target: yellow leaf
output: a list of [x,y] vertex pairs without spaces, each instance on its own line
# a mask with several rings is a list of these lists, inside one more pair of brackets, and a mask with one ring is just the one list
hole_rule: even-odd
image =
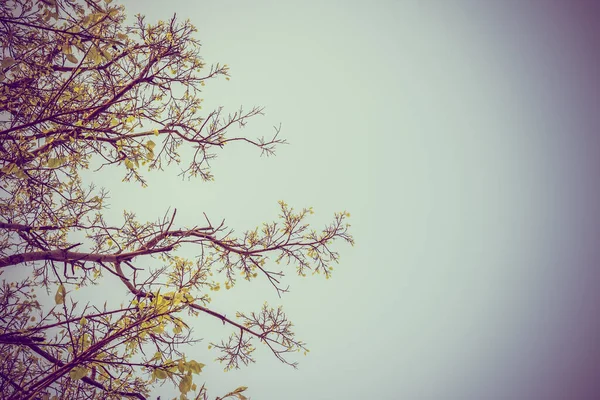
[[194,296],[189,293],[185,292],[187,293],[184,293],[184,297],[187,302],[189,303],[193,303],[195,299],[194,300]]
[[187,362],[187,366],[192,373],[199,374],[201,371],[202,373],[202,369],[205,365],[206,364],[199,363],[194,360],[190,360],[192,361]]
[[2,167],[1,171],[7,174],[8,174],[12,173],[15,167],[17,167],[16,164],[11,163],[11,164],[6,165],[3,167]]
[[5,166],[1,169],[1,171],[6,173],[7,174],[13,174],[18,178],[23,179],[27,178],[27,174],[17,165],[13,163],[12,163]]
[[86,376],[87,376],[88,372],[87,368],[83,367],[75,367],[69,371],[69,374],[72,380],[77,380],[81,379]]
[[66,57],[66,59],[70,62],[74,64],[76,64],[78,63],[78,59],[72,54],[67,54]]
[[192,379],[191,375],[185,375],[181,380],[179,384],[179,389],[182,394],[184,394],[190,391],[192,384]]
[[159,134],[159,130],[158,129],[154,129],[153,132],[155,136],[158,136]]
[[87,320],[85,316],[81,318],[79,323],[80,323],[81,326],[85,326],[87,324]]
[[100,47],[100,51],[103,58],[104,56],[104,59],[108,60],[112,59],[112,57],[111,53],[107,50],[109,46],[108,45],[101,48]]
[[56,304],[63,304],[66,293],[66,291],[63,285],[61,284],[58,288],[56,293],[55,296],[55,300]]
[[161,325],[159,325],[153,328],[152,331],[158,334],[162,334],[160,333],[164,332],[164,327],[161,323]]
[[6,69],[17,63],[13,58],[9,57],[4,57],[0,63],[0,68],[2,69]]
[[90,50],[88,54],[94,64],[97,65],[102,61],[102,58],[100,53],[94,45]]
[[154,372],[154,376],[155,374],[156,378],[163,380],[167,378],[168,375],[167,374],[164,370],[159,369],[155,369]]
[[60,166],[60,160],[56,158],[52,158],[48,159],[48,167],[52,169],[56,168]]

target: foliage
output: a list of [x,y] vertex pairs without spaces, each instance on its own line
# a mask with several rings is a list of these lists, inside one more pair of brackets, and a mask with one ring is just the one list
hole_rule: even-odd
[[[124,180],[146,185],[143,172],[160,170],[171,164],[180,165],[182,176],[213,180],[208,161],[229,142],[239,141],[253,145],[268,155],[281,143],[277,128],[273,137],[252,139],[227,133],[233,125],[243,126],[249,118],[263,113],[259,107],[227,114],[221,108],[208,112],[202,111],[202,88],[209,79],[230,76],[227,64],[207,66],[199,56],[200,45],[190,22],[173,19],[149,25],[141,15],[128,25],[123,7],[95,0],[0,0],[0,192],[0,274],[4,274],[0,289],[0,397],[9,399],[146,398],[155,384],[170,380],[183,398],[207,399],[206,388],[196,382],[204,364],[186,357],[181,346],[200,340],[190,329],[191,318],[215,317],[234,330],[229,339],[210,344],[227,370],[253,362],[254,345],[266,345],[281,362],[296,365],[287,358],[290,352],[306,351],[305,344],[294,336],[292,325],[281,308],[264,307],[259,311],[230,318],[211,308],[209,292],[234,286],[237,279],[267,279],[279,294],[288,290],[281,285],[283,273],[267,269],[268,261],[295,266],[297,274],[320,273],[328,277],[339,255],[330,247],[335,238],[352,243],[345,220],[350,214],[338,213],[331,224],[318,232],[305,223],[312,209],[297,211],[280,201],[280,218],[237,236],[222,223],[214,225],[207,216],[191,228],[181,227],[174,209],[154,222],[140,222],[132,212],[124,212],[121,223],[106,212],[108,192],[85,183],[82,171],[92,168],[113,168],[124,173]],[[75,291],[82,286],[106,285],[111,274],[128,294],[118,306],[78,298]],[[243,386],[222,397],[245,399]],[[195,258],[184,258],[183,248],[194,248]],[[46,293],[51,302],[39,300]]]

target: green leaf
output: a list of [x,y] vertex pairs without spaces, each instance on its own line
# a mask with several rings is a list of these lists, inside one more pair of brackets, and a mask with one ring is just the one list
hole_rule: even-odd
[[88,369],[84,367],[75,367],[69,371],[69,374],[72,380],[77,380],[81,379],[86,376],[87,376],[88,372]]
[[64,299],[66,295],[66,291],[63,285],[61,284],[58,288],[56,293],[55,296],[55,301],[58,306],[58,304],[62,304],[64,303]]

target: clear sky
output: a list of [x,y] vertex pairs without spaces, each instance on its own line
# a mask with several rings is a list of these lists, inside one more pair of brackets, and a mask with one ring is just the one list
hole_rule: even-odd
[[[266,106],[266,116],[252,120],[242,132],[250,136],[268,135],[278,123],[290,145],[280,147],[276,157],[261,158],[255,148],[235,144],[225,148],[214,163],[215,183],[177,180],[175,170],[150,177],[150,187],[142,190],[131,184],[114,184],[114,175],[98,174],[95,179],[112,190],[111,208],[117,216],[122,209],[136,210],[140,219],[154,220],[176,206],[181,223],[202,223],[202,211],[240,232],[277,217],[280,198],[295,207],[314,206],[316,226],[327,224],[334,211],[349,210],[357,246],[339,246],[342,258],[332,280],[288,276],[292,291],[279,300],[266,283],[243,284],[213,296],[216,310],[228,313],[257,310],[264,300],[284,306],[312,353],[299,357],[299,370],[286,367],[265,351],[258,351],[257,364],[225,374],[202,343],[187,354],[208,365],[202,375],[214,396],[245,384],[252,399],[587,399],[600,391],[599,233],[600,111],[598,7],[594,1],[422,1],[273,1],[123,0],[129,14],[143,13],[153,22],[176,14],[195,23],[206,61],[230,64],[232,80],[209,83],[205,98],[207,107]],[[194,324],[198,336],[216,340],[231,333],[209,317],[200,317]]]

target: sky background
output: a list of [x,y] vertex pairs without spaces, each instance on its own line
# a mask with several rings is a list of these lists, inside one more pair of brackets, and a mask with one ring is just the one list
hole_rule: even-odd
[[[594,1],[469,1],[465,0],[411,1],[271,1],[123,0],[129,15],[142,12],[152,23],[176,13],[196,24],[206,62],[230,64],[232,79],[208,82],[205,109],[221,105],[234,112],[239,106],[266,106],[266,116],[253,119],[241,133],[254,137],[272,134],[274,125],[282,124],[281,135],[291,143],[278,149],[277,157],[261,158],[257,149],[239,144],[227,146],[213,164],[216,182],[179,181],[174,170],[149,176],[150,188],[138,189],[132,184],[114,184],[114,172],[96,174],[96,181],[112,190],[111,209],[118,216],[123,208],[136,211],[141,220],[154,220],[176,206],[181,225],[203,223],[202,211],[240,232],[277,218],[280,198],[296,208],[314,206],[316,213],[312,221],[318,228],[331,220],[334,211],[349,210],[356,247],[339,246],[342,258],[332,280],[287,276],[292,291],[279,300],[266,282],[255,282],[213,295],[213,308],[228,313],[258,310],[265,299],[275,306],[281,303],[296,326],[297,336],[309,344],[310,356],[301,357],[298,371],[281,364],[266,351],[257,351],[257,364],[225,374],[203,343],[188,351],[188,356],[207,364],[202,376],[214,397],[244,384],[251,399],[593,399],[600,393],[600,271],[599,267],[600,69],[599,3]],[[207,316],[193,322],[197,335],[215,341],[233,331]],[[164,388],[155,392],[165,397],[178,395]]]

